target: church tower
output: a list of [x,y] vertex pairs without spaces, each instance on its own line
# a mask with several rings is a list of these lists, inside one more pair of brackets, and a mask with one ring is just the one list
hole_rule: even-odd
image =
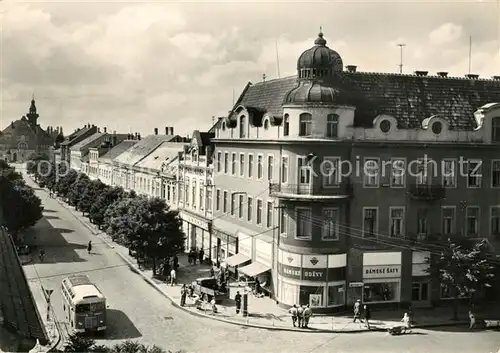
[[31,126],[36,131],[37,124],[37,120],[39,116],[39,114],[37,114],[37,108],[36,108],[34,96],[33,96],[29,110],[29,113],[26,115]]

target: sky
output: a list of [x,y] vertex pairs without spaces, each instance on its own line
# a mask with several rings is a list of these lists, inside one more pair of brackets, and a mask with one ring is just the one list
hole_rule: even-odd
[[358,71],[375,72],[398,72],[400,59],[399,43],[404,43],[403,73],[411,73],[416,70],[434,72],[447,71],[452,76],[462,76],[469,71],[469,41],[472,36],[471,72],[487,78],[500,73],[500,1],[344,1],[303,2],[281,1],[155,2],[113,1],[23,1],[0,0],[1,31],[0,62],[1,95],[0,129],[27,113],[32,95],[36,98],[41,126],[62,126],[66,134],[88,123],[125,133],[138,132],[143,135],[152,134],[155,127],[162,133],[165,126],[173,126],[177,134],[190,135],[194,129],[207,130],[212,124],[212,117],[226,115],[248,81],[261,82],[265,73],[267,80],[296,74],[296,59],[305,50],[312,46],[321,25],[328,46],[340,54],[345,65],[358,65]]

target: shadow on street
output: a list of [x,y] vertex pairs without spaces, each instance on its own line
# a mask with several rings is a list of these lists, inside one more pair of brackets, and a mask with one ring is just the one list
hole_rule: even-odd
[[54,216],[47,215],[43,217],[48,220],[55,219],[59,219],[59,217],[55,216]]
[[55,213],[55,211],[50,209],[45,209],[44,208],[43,213]]
[[[142,337],[142,335],[133,323],[123,311],[114,309],[107,309],[107,329],[105,335],[101,338],[107,340],[114,339],[118,340],[123,339],[133,339],[137,338]],[[96,337],[96,340],[99,341],[100,337]],[[152,331],[155,327],[151,327]]]
[[42,218],[30,231],[25,237],[25,242],[34,248],[33,258],[37,263],[41,263],[38,254],[42,248],[45,252],[43,263],[58,263],[81,262],[87,261],[79,256],[76,250],[81,250],[83,251],[87,249],[87,245],[85,244],[70,243],[64,238],[63,234],[73,233],[73,230],[62,228],[55,228],[50,224],[46,218]]

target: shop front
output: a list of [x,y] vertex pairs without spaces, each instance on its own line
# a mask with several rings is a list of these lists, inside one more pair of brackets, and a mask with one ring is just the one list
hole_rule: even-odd
[[[219,265],[224,263],[226,259],[238,253],[239,253],[239,239],[250,238],[240,231],[238,226],[233,223],[220,219],[215,219],[212,228],[213,238],[211,242],[212,246],[212,262]],[[245,254],[251,259],[251,255]],[[245,244],[243,248],[245,249]]]
[[365,303],[392,303],[400,301],[401,285],[401,252],[376,252],[372,253],[363,253],[363,292],[362,301]]
[[[250,242],[255,246],[251,247],[255,250],[252,257],[252,263],[239,269],[239,274],[250,278],[258,279],[258,280],[264,293],[270,296],[273,296],[272,275],[271,276],[272,262],[272,244],[264,239],[250,238]],[[246,246],[242,237],[239,245],[244,244]]]
[[346,284],[346,254],[319,255],[299,254],[292,253],[279,249],[278,252],[278,289],[277,298],[279,303],[284,306],[291,306],[295,304],[308,304],[313,308],[329,311],[339,311],[343,310],[345,306]]
[[426,262],[426,259],[430,256],[430,252],[418,252],[414,251],[412,254],[412,293],[411,300],[413,305],[420,306],[429,306],[431,303],[431,280],[429,275],[426,271],[429,266]]
[[206,257],[208,258],[211,254],[211,248],[212,248],[210,232],[210,225],[211,221],[205,218],[201,215],[196,214],[185,210],[180,210],[180,215],[183,221],[183,229],[186,236],[186,244],[185,248],[187,252],[192,249],[203,249]]

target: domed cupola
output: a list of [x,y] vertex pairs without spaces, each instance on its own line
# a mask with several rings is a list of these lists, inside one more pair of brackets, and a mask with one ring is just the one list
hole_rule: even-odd
[[320,32],[314,43],[316,45],[301,54],[297,62],[297,75],[298,85],[287,93],[284,100],[284,104],[305,104],[309,103],[316,104],[336,104],[341,93],[338,87],[339,77],[342,72],[343,66],[342,60],[339,54],[326,46],[326,41],[323,37],[323,33]]

